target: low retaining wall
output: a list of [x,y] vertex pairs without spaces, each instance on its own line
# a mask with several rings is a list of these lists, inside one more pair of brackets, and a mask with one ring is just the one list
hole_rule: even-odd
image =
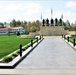
[[34,38],[36,36],[30,35],[21,35],[20,38]]
[[42,27],[40,31],[40,35],[49,36],[61,36],[63,34],[67,34],[67,31],[63,29],[65,28],[62,26],[48,26],[46,27]]
[[22,57],[21,58],[19,54],[15,59],[14,58],[11,62],[7,63],[0,63],[0,68],[13,68],[21,62],[29,53],[33,51],[33,50],[43,39],[43,38],[37,42],[32,46],[34,47],[30,47],[22,53]]

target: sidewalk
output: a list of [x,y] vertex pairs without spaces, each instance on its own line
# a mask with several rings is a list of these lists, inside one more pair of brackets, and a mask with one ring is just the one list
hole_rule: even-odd
[[0,69],[0,74],[19,74],[34,75],[76,75],[76,51],[71,48],[64,40],[63,41],[61,37],[53,37],[55,38],[51,37],[53,38],[50,37],[46,38],[45,36],[45,38],[32,52],[19,64],[16,68],[12,69]]

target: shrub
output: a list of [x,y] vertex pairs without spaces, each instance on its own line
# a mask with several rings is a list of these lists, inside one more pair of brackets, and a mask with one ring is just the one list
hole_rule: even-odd
[[17,36],[20,36],[20,32],[17,32]]
[[31,46],[28,45],[24,48],[27,48]]
[[7,63],[13,60],[13,57],[11,56],[7,56],[3,58],[2,62],[6,62]]
[[24,51],[30,47],[32,45],[30,43],[26,45],[22,50]]
[[24,51],[25,51],[25,48],[21,49]]
[[27,49],[29,47],[27,46],[24,48]]
[[36,40],[34,40],[33,43],[36,43]]
[[20,52],[20,50],[18,50],[15,52],[19,54]]
[[17,57],[19,55],[17,53],[13,53],[12,56]]
[[27,44],[27,47],[30,47],[31,45],[31,43]]
[[38,38],[39,41],[41,38]]
[[26,45],[25,48],[26,49],[31,46],[31,43],[30,43]]

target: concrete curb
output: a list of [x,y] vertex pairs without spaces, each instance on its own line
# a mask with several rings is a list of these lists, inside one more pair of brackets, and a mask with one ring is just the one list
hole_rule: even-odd
[[19,54],[15,59],[12,60],[12,61],[8,63],[0,63],[0,68],[7,69],[11,69],[15,67],[26,57],[28,56],[26,55],[29,55],[40,42],[43,41],[44,37],[43,39],[39,40],[37,44],[37,42],[32,46],[34,47],[30,47],[22,53],[22,57],[21,58]]

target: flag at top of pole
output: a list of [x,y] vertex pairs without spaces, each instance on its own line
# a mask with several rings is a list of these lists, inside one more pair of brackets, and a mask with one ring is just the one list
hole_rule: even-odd
[[62,27],[63,25],[63,12],[61,15],[62,23]]
[[63,19],[63,13],[61,16],[61,19]]
[[42,12],[41,14],[41,21],[42,19]]
[[53,14],[53,11],[51,7],[51,14]]

